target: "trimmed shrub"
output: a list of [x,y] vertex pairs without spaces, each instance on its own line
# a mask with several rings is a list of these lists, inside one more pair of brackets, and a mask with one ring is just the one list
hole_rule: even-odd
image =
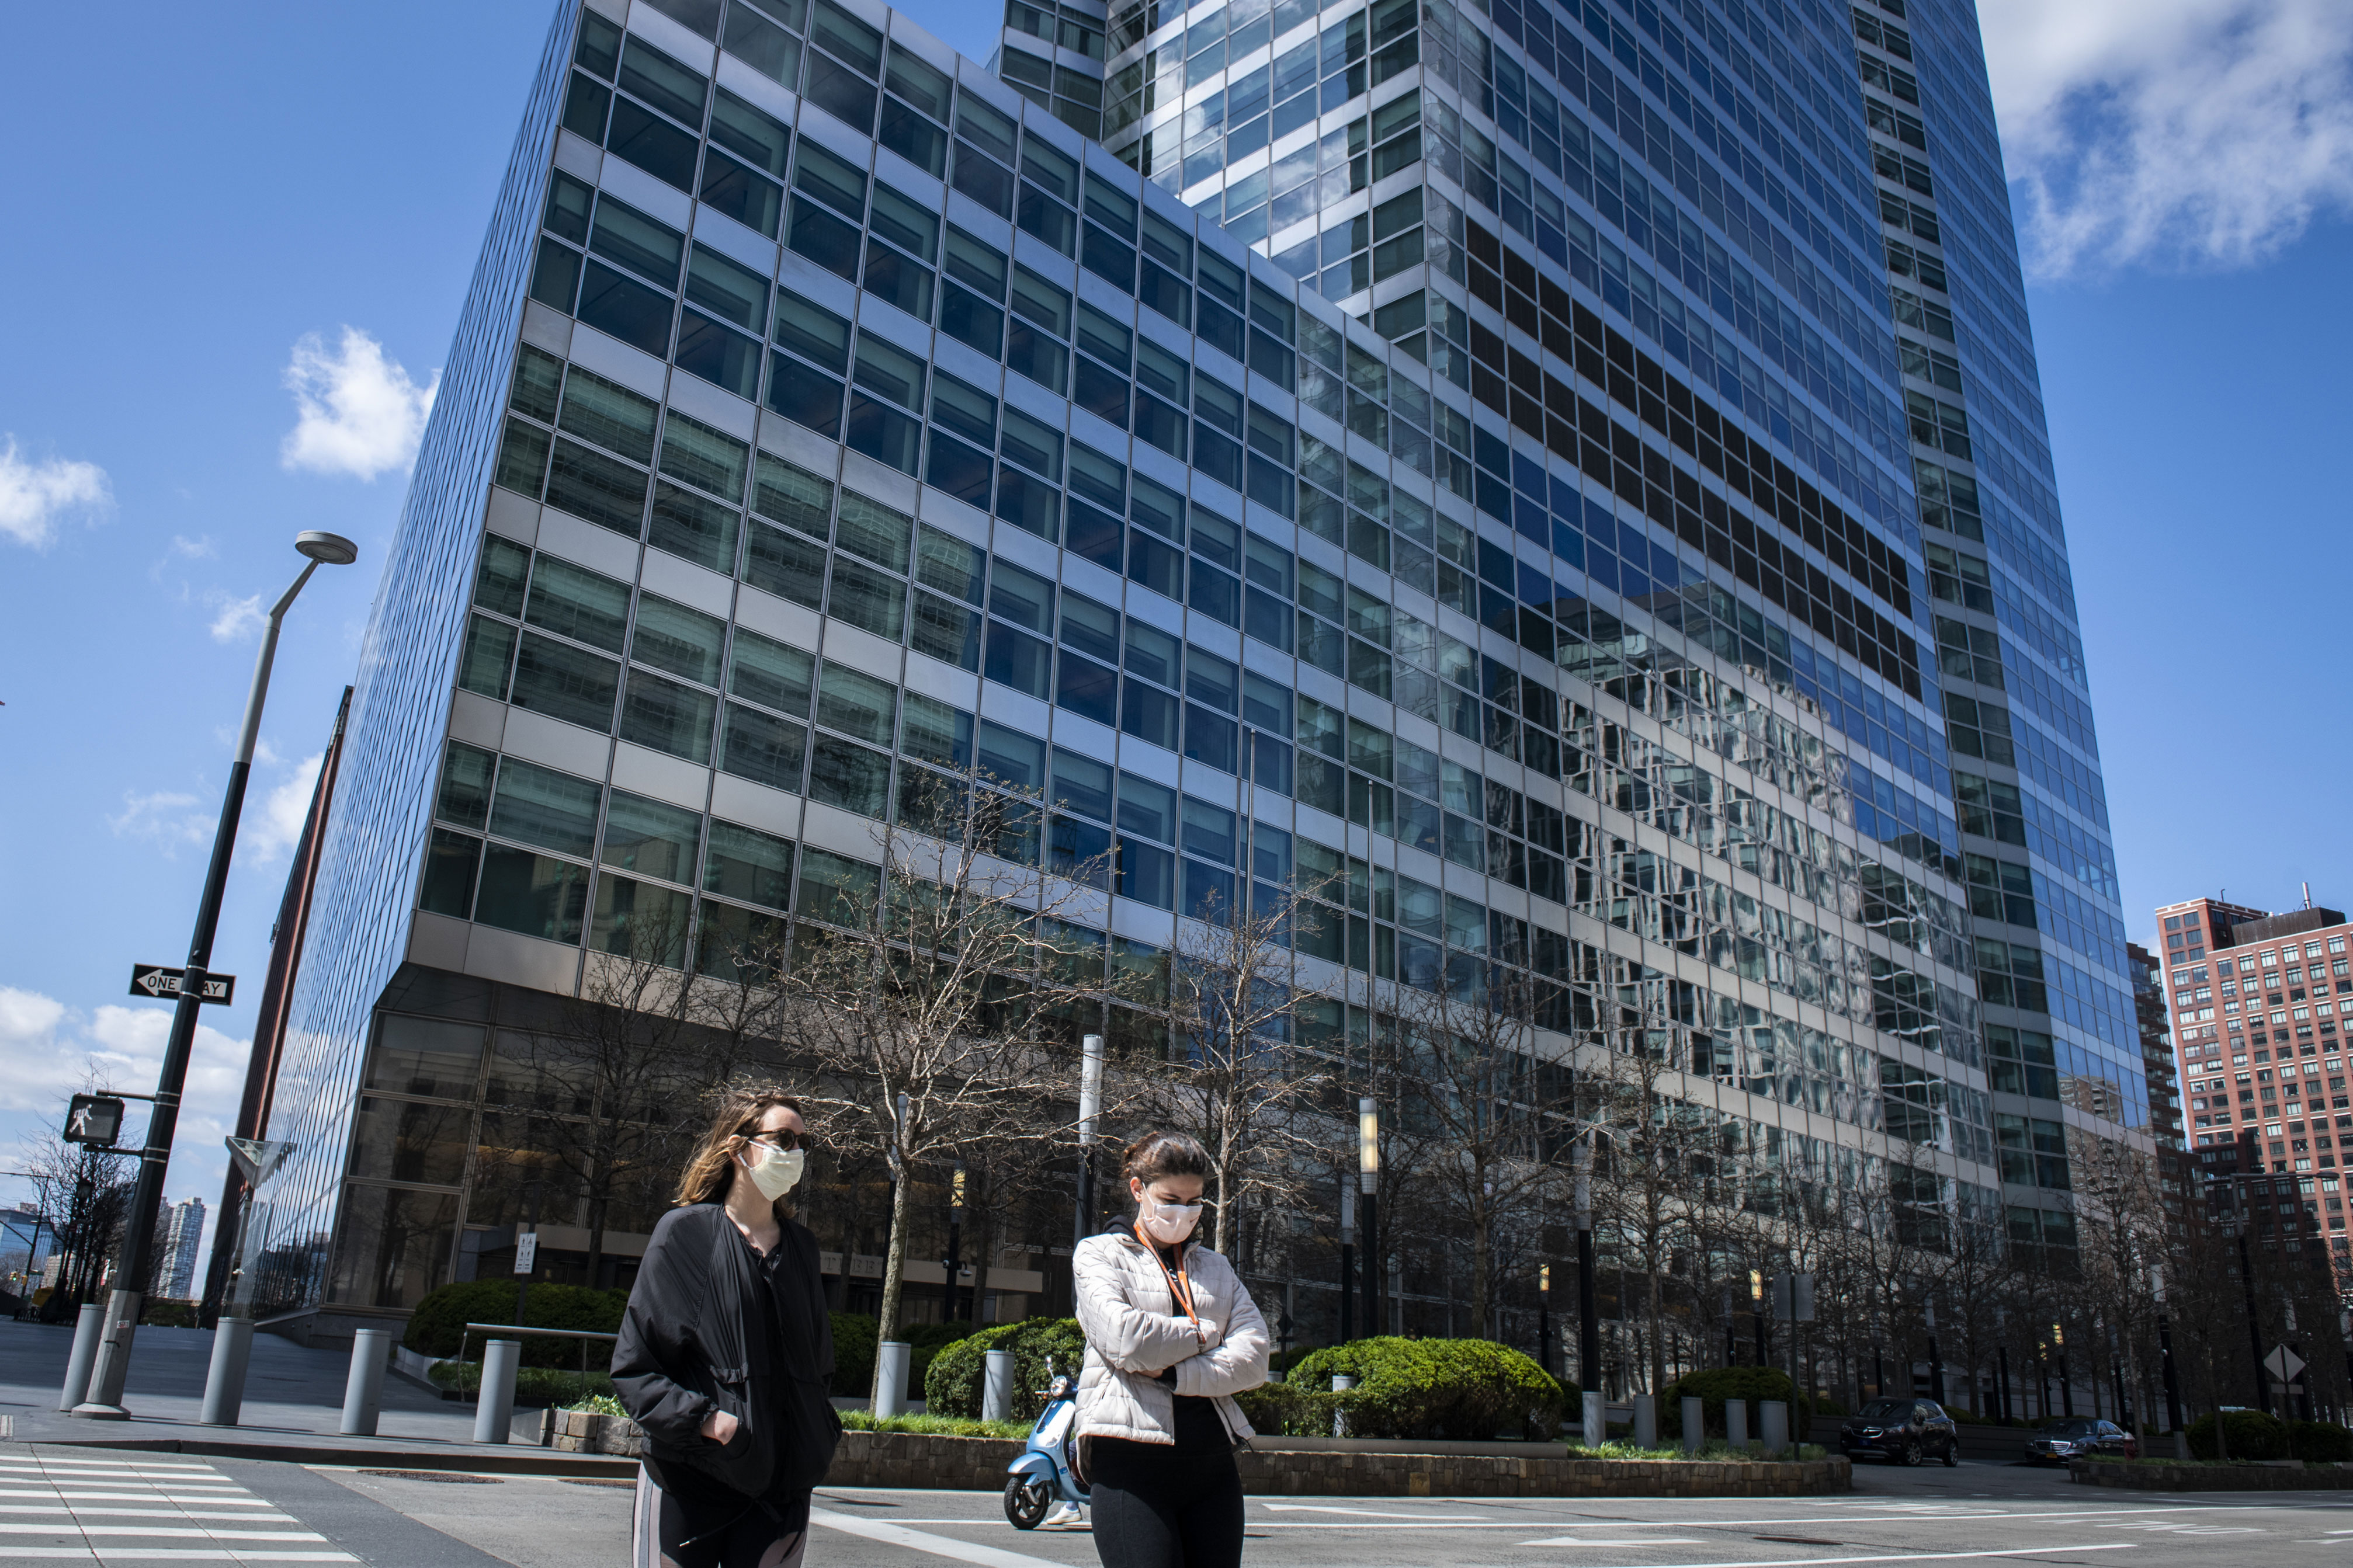
[[2334,1423],[2320,1421],[2298,1421],[2288,1425],[2288,1437],[2294,1458],[2309,1462],[2336,1463],[2353,1460],[2353,1432]]
[[[2231,1460],[2263,1460],[2290,1458],[2288,1428],[2270,1415],[2253,1410],[2228,1411],[2226,1435]],[[2191,1424],[2189,1429],[2189,1445],[2194,1458],[2211,1460],[2217,1458],[2216,1417],[2211,1412]]]
[[[614,1397],[617,1391],[608,1372],[593,1367],[584,1379],[576,1370],[525,1366],[517,1368],[514,1401],[518,1407],[554,1405],[565,1408],[584,1398]],[[440,1361],[433,1364],[427,1373],[438,1386],[478,1396],[482,1371],[480,1362]]]
[[[466,1322],[508,1323],[513,1321],[516,1284],[511,1279],[452,1283],[427,1293],[412,1311],[402,1339],[406,1348],[430,1357],[450,1357],[459,1352],[461,1339],[470,1356],[478,1356],[484,1335],[465,1333]],[[542,1282],[530,1286],[524,1326],[617,1332],[628,1292]],[[522,1364],[526,1367],[579,1368],[582,1341],[526,1335],[522,1341]],[[587,1364],[593,1373],[610,1368],[611,1347],[603,1342],[587,1342]]]
[[[1556,1380],[1524,1352],[1493,1342],[1464,1339],[1418,1340],[1383,1336],[1323,1349],[1300,1360],[1286,1383],[1307,1400],[1329,1402],[1325,1409],[1345,1412],[1349,1434],[1359,1436],[1484,1440],[1503,1435],[1548,1440],[1556,1435],[1562,1412],[1577,1394],[1577,1386]],[[1327,1391],[1334,1373],[1355,1375],[1358,1386],[1336,1396]],[[1319,1430],[1329,1434],[1328,1415]]]
[[1086,1345],[1076,1319],[1035,1318],[1018,1322],[983,1327],[942,1348],[932,1359],[923,1384],[928,1412],[937,1415],[977,1420],[980,1414],[987,1350],[1010,1350],[1014,1359],[1015,1387],[1011,1413],[1014,1419],[1031,1422],[1043,1408],[1042,1391],[1057,1373],[1077,1377]]
[[879,1326],[877,1319],[836,1310],[829,1313],[835,1353],[835,1367],[829,1386],[836,1396],[866,1397],[871,1394],[877,1350]]
[[[1792,1440],[1801,1440],[1808,1430],[1809,1401],[1793,1397],[1793,1386],[1788,1373],[1775,1369],[1752,1366],[1736,1366],[1689,1373],[1670,1386],[1658,1401],[1658,1428],[1662,1437],[1682,1437],[1682,1398],[1693,1396],[1703,1398],[1707,1432],[1720,1436],[1725,1430],[1726,1401],[1736,1399],[1752,1403],[1775,1400],[1790,1404]],[[1750,1437],[1759,1436],[1757,1417],[1751,1412]]]

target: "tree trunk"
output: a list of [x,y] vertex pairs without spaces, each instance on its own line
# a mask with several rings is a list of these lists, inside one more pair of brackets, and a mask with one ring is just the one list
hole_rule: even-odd
[[[885,1250],[885,1271],[878,1329],[878,1343],[893,1340],[898,1333],[906,1242],[906,1223],[909,1181],[903,1160],[897,1177],[892,1183],[890,1226]],[[879,1398],[881,1369],[883,1361],[878,1352],[873,1394]]]

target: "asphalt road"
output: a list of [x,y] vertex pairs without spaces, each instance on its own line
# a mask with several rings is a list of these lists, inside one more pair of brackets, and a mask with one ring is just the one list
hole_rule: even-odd
[[[2274,1565],[2340,1563],[2353,1542],[2353,1494],[2165,1496],[2072,1486],[2061,1473],[1967,1462],[1956,1469],[1858,1468],[1853,1494],[1788,1500],[1250,1499],[1245,1561],[1269,1568],[1782,1568],[1882,1563],[2184,1564],[2253,1559]],[[539,1478],[469,1479],[174,1456],[110,1456],[86,1449],[0,1444],[0,1557],[106,1562],[364,1563],[393,1568],[617,1568],[626,1561],[629,1493],[626,1486]],[[993,1495],[826,1488],[818,1495],[811,1568],[934,1568],[950,1562],[999,1568],[1093,1564],[1093,1542],[1084,1527],[1018,1532],[1005,1522]]]

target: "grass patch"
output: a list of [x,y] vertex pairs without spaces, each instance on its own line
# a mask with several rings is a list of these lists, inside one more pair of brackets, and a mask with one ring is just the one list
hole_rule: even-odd
[[1027,1438],[1030,1429],[1029,1423],[1016,1421],[993,1422],[972,1418],[921,1414],[904,1414],[878,1420],[870,1411],[849,1410],[838,1413],[844,1430],[989,1438]]
[[564,1406],[565,1411],[583,1412],[626,1418],[628,1413],[617,1398],[609,1394],[589,1394]]
[[1686,1453],[1680,1446],[1642,1448],[1629,1441],[1615,1440],[1590,1447],[1573,1442],[1566,1445],[1567,1458],[1578,1458],[1664,1462],[1756,1462],[1775,1459],[1786,1461],[1810,1461],[1828,1458],[1827,1449],[1813,1444],[1798,1444],[1793,1452],[1769,1456],[1753,1447],[1735,1448],[1722,1439],[1710,1439],[1695,1453]]

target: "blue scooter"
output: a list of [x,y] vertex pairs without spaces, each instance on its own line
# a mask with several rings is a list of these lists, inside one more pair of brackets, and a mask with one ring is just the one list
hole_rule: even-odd
[[1059,1503],[1058,1521],[1075,1521],[1089,1492],[1077,1483],[1073,1456],[1075,1415],[1075,1379],[1058,1373],[1047,1388],[1048,1402],[1029,1434],[1024,1452],[1008,1466],[1008,1478],[1002,1499],[1007,1518],[1018,1530],[1032,1530],[1047,1521],[1050,1510]]

